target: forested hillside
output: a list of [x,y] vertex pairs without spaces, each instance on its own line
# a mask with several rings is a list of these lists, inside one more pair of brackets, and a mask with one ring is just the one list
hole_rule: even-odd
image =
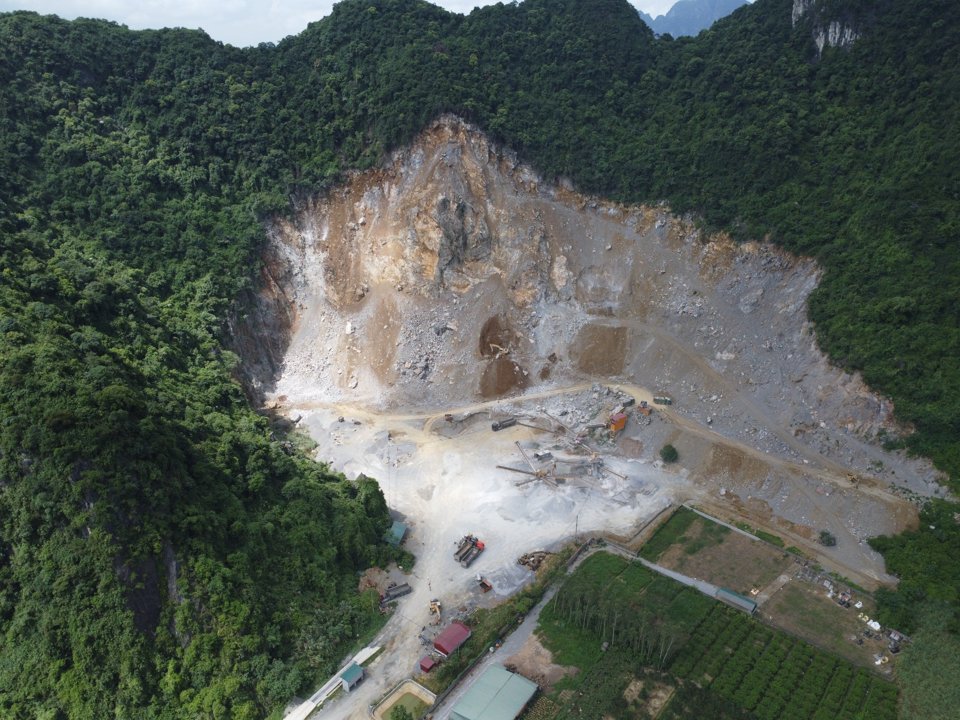
[[[381,558],[386,508],[375,483],[351,484],[294,454],[247,405],[225,326],[255,278],[263,220],[330,186],[349,168],[370,167],[443,111],[471,119],[549,175],[569,177],[582,189],[626,201],[665,201],[741,238],[765,237],[820,260],[826,273],[809,306],[822,347],[895,401],[899,419],[917,428],[906,444],[960,479],[960,41],[960,16],[952,0],[817,0],[793,23],[793,0],[759,0],[695,38],[657,40],[626,0],[539,0],[480,8],[465,18],[415,0],[348,0],[296,38],[245,50],[224,46],[193,30],[132,32],[111,24],[14,13],[0,16],[0,423],[0,715],[12,717],[261,717],[333,665],[371,611],[355,592],[355,571]],[[956,610],[958,575],[940,566],[911,566],[910,602],[890,605],[900,621],[928,596]],[[900,559],[929,551],[956,558],[956,534],[922,532],[897,544]],[[834,20],[860,36],[848,47],[817,47],[816,34]]]

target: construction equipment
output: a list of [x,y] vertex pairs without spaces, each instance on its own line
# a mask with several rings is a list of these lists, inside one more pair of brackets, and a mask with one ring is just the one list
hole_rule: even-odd
[[412,589],[409,584],[405,583],[399,584],[395,583],[391,583],[384,592],[381,597],[381,605],[386,605],[393,602],[406,595],[411,593]]
[[477,542],[477,538],[475,536],[468,534],[463,537],[460,541],[457,549],[454,554],[454,558],[459,562],[473,546]]
[[661,405],[672,405],[672,398],[668,396],[653,396],[653,403]]
[[477,574],[476,578],[482,592],[485,593],[489,592],[493,587],[491,583],[481,575]]
[[485,544],[481,541],[477,540],[470,549],[460,560],[460,565],[465,568],[469,567],[485,549]]
[[613,434],[619,433],[625,429],[627,419],[627,415],[622,412],[618,412],[611,415],[609,419],[609,431]]
[[506,419],[498,421],[493,422],[491,426],[492,431],[496,432],[513,426],[518,422],[516,418],[506,418]]
[[517,559],[517,564],[528,567],[531,571],[537,571],[544,561],[551,553],[544,551],[536,551],[524,554]]
[[442,607],[439,599],[434,599],[430,601],[429,606],[430,613],[434,616],[430,624],[433,625],[439,625],[441,622]]
[[518,487],[525,485],[536,480],[541,480],[554,487],[556,487],[561,483],[565,482],[565,478],[556,476],[556,462],[555,460],[550,468],[542,468],[537,466],[522,447],[519,442],[514,442],[524,460],[531,469],[527,470],[500,465],[495,467],[530,476],[531,479],[517,483]]

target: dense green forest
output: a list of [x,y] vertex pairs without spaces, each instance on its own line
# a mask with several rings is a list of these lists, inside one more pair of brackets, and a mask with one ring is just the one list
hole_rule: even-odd
[[[225,325],[254,281],[263,220],[336,183],[347,169],[372,166],[442,112],[454,111],[514,148],[549,177],[568,176],[582,189],[626,201],[665,201],[741,238],[765,237],[821,261],[826,273],[809,306],[819,341],[831,357],[895,400],[898,418],[917,429],[905,442],[960,482],[960,15],[953,0],[820,0],[793,26],[790,0],[756,0],[695,38],[655,38],[626,0],[533,0],[456,15],[416,0],[347,0],[296,38],[248,49],[231,48],[188,30],[132,32],[111,23],[14,13],[0,15],[0,664],[0,715],[17,718],[262,717],[330,668],[370,615],[369,599],[355,595],[355,571],[387,556],[378,542],[388,513],[374,482],[351,483],[291,453],[247,403]],[[884,598],[890,617],[919,630],[921,606],[938,606],[956,621],[959,537],[928,525],[914,534],[877,546],[895,558],[945,557],[904,567],[905,589]],[[815,47],[814,30],[833,19],[855,27],[861,38],[848,49]],[[955,523],[954,506],[930,510]]]

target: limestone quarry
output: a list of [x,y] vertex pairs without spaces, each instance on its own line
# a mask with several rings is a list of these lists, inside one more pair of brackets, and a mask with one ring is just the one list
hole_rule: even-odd
[[[804,308],[820,274],[815,263],[759,242],[737,244],[724,236],[706,234],[665,207],[624,206],[584,196],[565,184],[548,183],[511,153],[455,117],[443,117],[379,168],[352,176],[347,183],[270,225],[260,293],[238,333],[241,356],[268,405],[299,423],[317,443],[316,458],[350,477],[363,473],[379,479],[391,508],[412,527],[407,546],[417,557],[411,598],[391,623],[389,658],[365,692],[372,698],[412,670],[432,596],[455,612],[511,594],[533,575],[515,560],[525,552],[552,548],[588,532],[627,539],[670,503],[690,502],[721,517],[770,530],[866,588],[887,580],[882,561],[864,542],[869,536],[899,532],[916,522],[916,509],[906,498],[939,492],[931,466],[882,449],[878,438],[905,432],[893,423],[891,404],[822,356]],[[486,541],[486,551],[468,571],[453,561],[454,542],[469,531]],[[609,416],[623,407],[627,426],[616,435],[607,429]],[[658,457],[665,442],[677,447],[680,461],[665,466]],[[821,548],[815,540],[824,528],[838,537],[836,548]],[[493,592],[481,595],[476,589],[476,572],[491,580]],[[494,433],[490,424],[512,416],[519,424]],[[672,405],[653,405],[653,396],[670,396]],[[649,416],[637,411],[643,401],[654,409]]]

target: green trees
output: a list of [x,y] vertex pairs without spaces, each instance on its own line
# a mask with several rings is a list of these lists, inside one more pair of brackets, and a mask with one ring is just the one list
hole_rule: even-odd
[[672,463],[677,461],[679,457],[679,453],[673,445],[668,443],[666,444],[660,449],[659,454],[664,463]]
[[[66,22],[29,13],[0,14],[0,528],[0,715],[15,717],[265,715],[331,663],[371,608],[352,591],[355,568],[385,558],[379,539],[386,516],[382,496],[369,480],[355,484],[283,451],[238,385],[224,320],[255,281],[263,219],[331,186],[346,169],[371,166],[442,111],[459,112],[523,154],[547,177],[568,176],[582,189],[626,201],[662,201],[744,238],[769,237],[795,251],[816,256],[826,271],[809,307],[819,342],[835,359],[893,398],[899,416],[917,429],[903,444],[960,476],[960,254],[957,250],[960,116],[960,21],[949,0],[877,3],[853,49],[815,55],[807,19],[793,27],[786,1],[755,3],[696,38],[656,40],[625,1],[538,0],[480,8],[464,18],[414,0],[346,0],[326,19],[276,46],[239,50],[186,30],[136,32],[98,21]],[[956,608],[956,591],[947,580],[956,543],[935,503],[936,528],[877,544],[903,579],[900,592],[881,596],[885,622],[907,628],[919,598]]]
[[390,720],[414,720],[413,716],[408,709],[401,705],[395,705],[391,711],[390,716]]

